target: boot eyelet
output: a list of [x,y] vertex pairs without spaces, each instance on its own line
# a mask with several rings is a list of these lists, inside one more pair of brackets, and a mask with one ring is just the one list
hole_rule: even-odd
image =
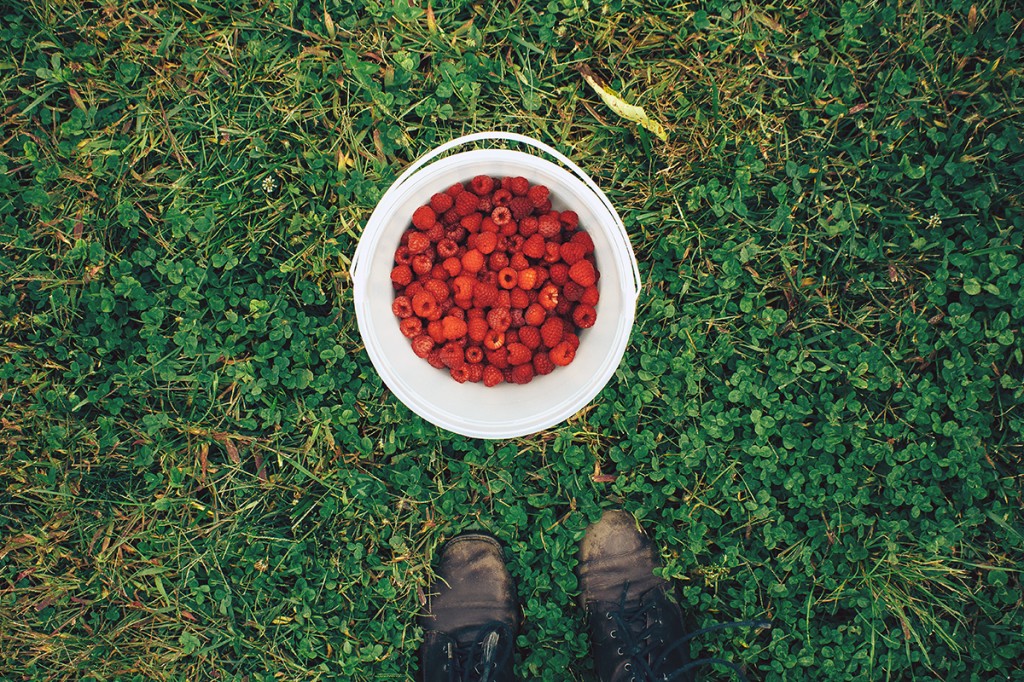
[[626,672],[630,672],[632,670],[632,666],[630,662],[627,662],[624,666],[623,670]]
[[615,639],[617,634],[617,630],[611,630],[609,634],[609,636],[611,639]]
[[624,655],[624,651],[622,647],[619,647],[617,650],[617,655],[621,656]]

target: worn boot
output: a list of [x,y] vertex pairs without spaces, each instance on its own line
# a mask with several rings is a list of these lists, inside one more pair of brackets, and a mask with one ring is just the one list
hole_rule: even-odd
[[711,627],[688,634],[683,615],[668,581],[653,574],[660,563],[650,539],[639,530],[635,518],[626,511],[606,511],[599,521],[588,528],[580,545],[579,556],[580,600],[588,622],[595,667],[601,682],[693,682],[695,669],[710,664],[724,665],[743,677],[740,667],[721,659],[690,659],[689,642],[693,637],[712,630],[744,625],[769,626],[765,621],[736,623]]
[[425,632],[421,655],[424,682],[513,682],[513,647],[520,623],[520,609],[514,584],[504,562],[501,546],[495,538],[482,533],[465,533],[450,540],[442,549],[437,574],[438,580],[428,590],[426,611],[419,620]]

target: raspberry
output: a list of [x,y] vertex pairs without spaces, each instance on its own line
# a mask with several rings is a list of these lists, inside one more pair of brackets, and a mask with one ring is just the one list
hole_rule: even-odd
[[429,255],[424,252],[413,257],[411,261],[411,267],[413,272],[418,275],[425,275],[430,273],[433,267],[433,262]]
[[532,351],[537,349],[541,343],[541,335],[539,329],[533,326],[523,326],[518,331],[519,339],[520,343]]
[[477,273],[484,267],[484,259],[483,254],[479,251],[475,249],[466,252],[461,258],[463,270],[469,273]]
[[540,333],[543,344],[549,348],[554,348],[562,341],[564,333],[563,321],[559,318],[551,317],[544,321],[540,328]]
[[440,359],[445,366],[453,369],[462,368],[465,364],[464,352],[461,346],[453,342],[449,342],[444,345],[441,350]]
[[514,367],[511,378],[513,383],[520,384],[528,384],[534,377],[534,370],[532,364],[527,363]]
[[596,281],[596,272],[593,264],[589,261],[584,260],[572,265],[569,270],[569,276],[571,279],[584,287],[594,285]]
[[572,304],[569,300],[562,296],[557,303],[554,312],[558,315],[564,317],[568,316],[572,308]]
[[448,238],[444,238],[438,242],[437,249],[436,248],[437,254],[440,258],[445,259],[455,256],[458,252],[458,246],[455,241]]
[[422,334],[412,339],[412,348],[414,353],[421,358],[426,358],[434,348],[435,342],[428,335]]
[[457,300],[462,299],[468,300],[473,298],[476,281],[471,277],[466,275],[456,276],[452,283],[452,288],[454,296]]
[[508,344],[508,363],[514,366],[530,362],[532,358],[532,352],[527,346],[518,342]]
[[421,230],[425,231],[431,228],[437,221],[437,215],[431,206],[425,205],[417,208],[414,212],[412,218],[412,222],[415,227]]
[[527,193],[527,198],[533,207],[537,207],[543,205],[548,200],[549,192],[548,187],[541,185],[535,185],[530,187]]
[[469,369],[465,364],[459,367],[450,369],[450,376],[457,382],[461,384],[466,382],[469,378]]
[[404,287],[412,283],[413,275],[412,271],[408,265],[396,265],[391,272],[391,279],[394,284],[400,287]]
[[426,332],[435,343],[440,345],[447,341],[446,337],[444,336],[443,327],[439,320],[431,320],[426,327]]
[[445,365],[441,359],[441,354],[440,349],[436,348],[430,352],[426,358],[428,363],[433,367],[437,369],[444,369]]
[[577,305],[573,312],[573,320],[577,327],[584,329],[593,327],[596,321],[596,310],[591,306],[582,303]]
[[481,364],[473,364],[467,365],[468,377],[469,382],[477,383],[481,382],[483,375],[484,369]]
[[544,258],[545,262],[552,264],[559,261],[560,257],[560,244],[554,241],[550,241],[545,243],[545,253]]
[[519,232],[522,236],[527,238],[535,234],[538,229],[538,219],[532,216],[528,216],[519,221]]
[[549,277],[551,282],[559,286],[565,285],[568,280],[568,266],[563,263],[556,263],[551,266],[549,270]]
[[407,318],[413,315],[413,311],[411,305],[411,300],[406,296],[396,296],[392,304],[392,312],[398,317],[402,319]]
[[[461,247],[467,238],[468,232],[466,228],[460,226],[456,226],[446,232],[446,238],[451,240]],[[466,249],[460,249],[463,251]]]
[[455,278],[459,276],[462,269],[461,260],[455,256],[444,259],[442,265],[449,277]]
[[412,339],[419,335],[423,330],[422,322],[420,318],[414,316],[401,319],[399,326],[401,333],[407,338]]
[[517,221],[521,220],[531,214],[534,207],[526,197],[520,197],[516,196],[510,201],[508,207],[513,218]]
[[549,353],[549,357],[552,363],[557,366],[566,366],[571,363],[575,356],[575,351],[568,342],[563,341],[552,348]]
[[490,176],[484,175],[478,175],[471,180],[470,184],[470,188],[474,193],[480,197],[490,194],[494,188],[494,181]]
[[533,363],[534,369],[537,375],[546,375],[551,373],[554,369],[554,365],[548,353],[539,353],[533,356]]
[[526,324],[539,327],[544,321],[546,317],[546,312],[542,306],[538,303],[532,303],[526,310],[524,314],[524,319]]
[[455,183],[446,190],[446,193],[454,199],[456,197],[460,194],[465,192],[464,186],[460,183]]
[[440,223],[435,223],[431,228],[424,233],[427,236],[431,243],[436,243],[446,236],[445,226]]
[[514,269],[510,267],[506,267],[498,273],[498,285],[505,289],[511,289],[516,286],[518,279],[518,272]]
[[560,212],[559,217],[560,221],[567,231],[573,231],[577,229],[579,222],[578,214],[574,211],[568,210]]
[[509,259],[506,253],[502,251],[494,251],[488,260],[488,266],[493,271],[499,271],[504,268],[509,266]]
[[517,271],[525,270],[529,267],[529,263],[523,253],[514,253],[510,259],[510,267]]
[[483,375],[482,379],[485,386],[490,387],[496,386],[504,381],[504,376],[502,371],[493,365],[486,365],[483,369]]
[[530,186],[528,181],[525,177],[510,177],[508,190],[515,196],[526,196]]
[[536,207],[535,211],[539,214],[543,214],[551,212],[552,208],[552,204],[549,198],[537,207]]
[[429,203],[437,215],[441,215],[452,208],[454,202],[450,195],[443,193],[437,193],[432,196]]
[[412,233],[409,237],[408,243],[407,245],[411,254],[419,254],[423,252],[429,247],[431,242],[429,237],[423,233]]
[[498,237],[495,233],[489,232],[478,234],[476,239],[474,248],[485,255],[491,254],[496,248],[498,241]]
[[507,349],[503,347],[492,350],[485,351],[485,356],[488,362],[500,369],[504,369],[508,367],[507,354]]
[[402,265],[407,265],[410,263],[411,255],[407,245],[403,244],[396,250],[395,257],[395,263]]
[[502,289],[498,291],[495,301],[494,306],[498,308],[507,308],[511,307],[510,299],[510,295],[508,290]]
[[478,282],[474,285],[473,294],[473,302],[476,307],[484,308],[495,305],[498,295],[498,290],[494,285],[482,282]]
[[538,217],[538,233],[545,238],[549,239],[559,234],[561,230],[561,225],[556,214],[549,213]]
[[453,206],[453,207],[444,213],[441,217],[440,222],[443,227],[451,227],[458,224],[462,216],[460,216]]
[[592,239],[588,233],[583,231],[579,231],[572,235],[571,240],[572,242],[580,244],[584,247],[586,253],[590,254],[594,252],[594,244]]
[[412,299],[412,306],[414,311],[417,316],[428,319],[439,319],[440,310],[437,301],[431,293],[424,291],[415,295]]
[[478,232],[481,227],[483,216],[477,212],[473,212],[461,218],[458,224],[470,233]]
[[456,340],[465,336],[467,332],[467,323],[453,316],[447,316],[441,321],[444,335],[447,340]]
[[517,282],[518,286],[525,290],[531,290],[536,286],[538,277],[537,272],[534,268],[526,268],[518,272],[518,277]]
[[442,302],[449,298],[450,290],[446,283],[437,279],[430,279],[425,281],[424,282],[424,289],[431,294],[436,301]]
[[567,301],[574,302],[578,302],[582,296],[585,290],[585,288],[575,282],[571,281],[566,283],[563,289],[563,296]]
[[499,227],[508,225],[512,219],[512,215],[509,207],[499,206],[494,208],[490,216],[495,225]]
[[487,321],[491,329],[498,332],[504,332],[508,330],[511,324],[511,317],[509,308],[504,307],[492,308],[487,315]]
[[561,258],[567,265],[571,266],[582,260],[586,254],[585,248],[580,244],[570,241],[560,245],[559,250]]
[[505,336],[504,332],[497,331],[492,329],[488,329],[484,336],[483,343],[484,347],[491,351],[495,351],[503,348],[505,344]]
[[461,217],[467,216],[478,209],[479,203],[479,197],[475,194],[471,192],[462,192],[455,197],[455,212]]
[[552,284],[546,285],[540,290],[537,301],[542,307],[549,311],[555,309],[559,302],[559,292],[556,286]]
[[476,364],[482,362],[483,358],[484,358],[483,351],[479,346],[469,346],[465,348],[465,359],[467,363]]
[[510,292],[510,304],[513,309],[517,309],[520,311],[524,310],[530,303],[529,297],[525,291],[519,287],[515,287]]
[[486,214],[490,214],[494,207],[493,201],[490,195],[484,195],[486,196],[481,196],[480,201],[479,209],[482,213]]
[[579,337],[573,333],[567,333],[564,338],[562,342],[568,343],[570,347],[574,350],[578,350],[580,343]]
[[544,238],[539,234],[535,234],[531,236],[523,243],[522,252],[525,256],[536,259],[542,258],[545,253],[545,245]]
[[592,285],[585,289],[584,293],[580,298],[580,302],[592,306],[596,306],[600,298],[599,292],[596,286]]
[[414,281],[406,287],[405,291],[405,295],[410,298],[410,302],[414,296],[424,290],[422,283],[418,281]]
[[474,318],[467,321],[467,335],[470,340],[479,343],[483,341],[489,328],[485,318]]
[[495,191],[492,197],[492,201],[495,207],[502,206],[507,206],[513,197],[510,191],[503,187],[503,188]]

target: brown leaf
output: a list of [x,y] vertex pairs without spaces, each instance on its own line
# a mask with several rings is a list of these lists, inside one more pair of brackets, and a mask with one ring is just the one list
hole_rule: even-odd
[[234,443],[228,435],[223,433],[213,433],[212,436],[215,440],[223,445],[231,462],[235,464],[240,464],[241,461],[238,450]]
[[253,455],[257,470],[257,476],[260,481],[265,483],[268,479],[266,472],[265,464],[261,454],[258,452],[254,452]]
[[200,479],[205,485],[208,469],[208,461],[209,443],[203,443],[200,447],[197,456],[199,461],[201,474]]
[[848,110],[848,114],[851,115],[856,114],[862,111],[868,107],[868,103],[861,103],[856,105],[855,105]]
[[614,483],[617,479],[617,475],[609,474],[596,474],[591,477],[593,482],[600,483]]

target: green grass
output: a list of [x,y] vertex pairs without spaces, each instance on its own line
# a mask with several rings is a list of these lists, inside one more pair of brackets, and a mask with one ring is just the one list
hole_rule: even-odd
[[[648,527],[699,624],[771,617],[778,627],[763,633],[716,633],[701,644],[766,680],[1022,679],[1024,380],[1024,248],[1021,13],[1011,2],[651,3],[643,10],[621,2],[437,3],[431,14],[417,3],[250,1],[31,0],[0,3],[0,626],[0,676],[9,680],[404,679],[414,674],[421,633],[414,621],[436,547],[463,528],[486,527],[505,541],[527,615],[517,660],[524,679],[593,679],[574,577],[576,542],[603,508],[622,504]],[[593,174],[627,222],[645,282],[631,343],[619,371],[592,405],[560,426],[531,438],[485,443],[442,432],[413,415],[387,391],[369,363],[356,330],[348,265],[367,215],[398,172],[419,155],[460,134],[487,129],[522,131],[556,146]],[[575,71],[584,63],[668,128],[666,144],[614,115]],[[269,198],[258,187],[268,175],[280,178],[281,194]]]

